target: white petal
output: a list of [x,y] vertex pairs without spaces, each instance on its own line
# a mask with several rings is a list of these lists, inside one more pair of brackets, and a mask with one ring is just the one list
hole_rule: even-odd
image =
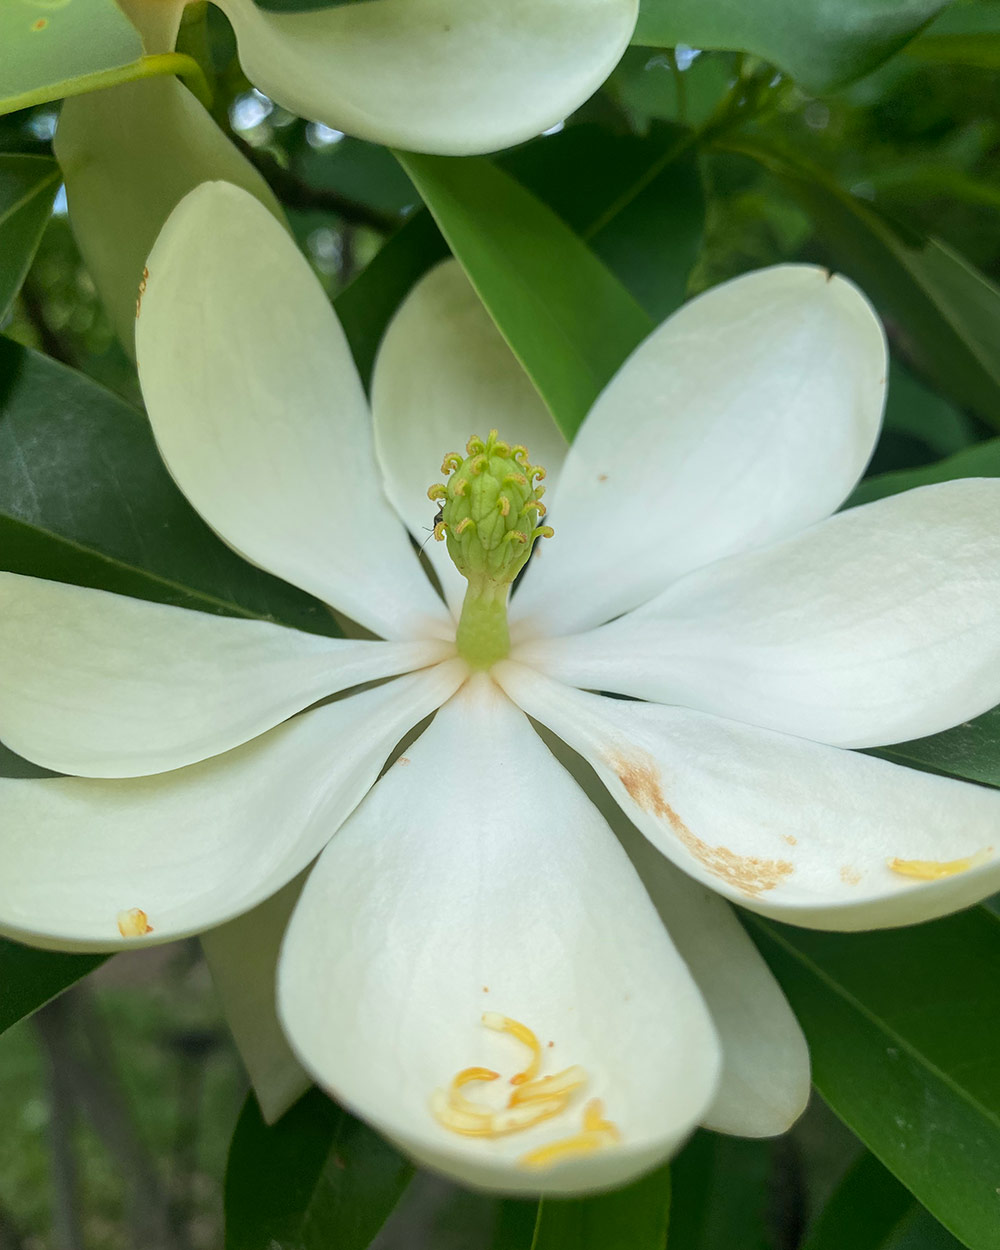
[[619,700],[572,690],[509,661],[493,669],[513,699],[586,758],[631,821],[674,863],[709,887],[759,913],[809,927],[850,930],[906,925],[940,916],[982,900],[1000,888],[1000,792],[902,767],[879,759],[680,708]]
[[202,935],[202,945],[227,1022],[248,1073],[265,1121],[273,1124],[309,1087],[311,1080],[292,1053],[276,1015],[276,973],[279,950],[290,916],[301,892],[304,876],[300,876],[251,911]]
[[[208,177],[242,185],[283,221],[283,211],[261,175],[237,149],[180,79],[159,77],[70,97],[62,102],[53,149],[64,175],[70,221],[88,271],[125,350],[134,357],[135,312],[137,293],[148,254],[170,212],[184,195]],[[165,4],[142,0],[133,7],[144,9],[153,22],[167,24],[156,40],[164,51],[171,51],[174,37],[169,28],[179,15]]]
[[530,138],[572,113],[600,86],[627,47],[637,18],[638,0],[390,0],[376,0],[299,14],[266,13],[249,0],[218,0],[235,27],[241,64],[253,83],[291,111],[368,140],[410,150],[459,155],[496,150]]
[[556,534],[513,602],[523,632],[566,633],[595,625],[650,599],[681,574],[734,552],[752,549],[797,531],[836,510],[861,475],[877,437],[884,402],[886,351],[882,329],[867,301],[853,285],[818,268],[788,264],[752,273],[716,288],[683,307],[637,349],[602,393],[573,443],[558,487],[548,502]]
[[[112,781],[74,778],[0,781],[0,932],[43,946],[77,949],[104,949],[169,940],[217,925],[253,907],[298,874],[316,855],[370,787],[388,753],[406,731],[451,695],[466,670],[461,662],[453,661],[305,713],[232,752],[175,772],[144,778]],[[136,936],[122,935],[118,923],[128,924],[131,912]],[[141,915],[151,928],[148,937],[140,935]]]
[[553,751],[581,786],[623,844],[672,939],[692,975],[708,1007],[722,1047],[722,1072],[716,1096],[701,1123],[712,1130],[747,1137],[766,1137],[786,1132],[804,1110],[810,1094],[810,1061],[807,1043],[778,983],[729,906],[721,897],[680,871],[634,827],[590,765],[558,739],[552,740]]
[[643,608],[585,636],[526,644],[515,656],[568,683],[691,707],[839,746],[864,747],[920,738],[970,719],[1000,703],[1000,483],[995,479],[964,479],[913,490],[848,511],[767,550],[737,557],[691,575]]
[[420,668],[445,658],[451,648],[444,642],[387,643],[345,640],[310,634],[262,621],[222,617],[82,587],[0,572],[0,739],[22,756],[57,771],[91,777],[128,777],[168,771],[217,755],[264,732],[317,700],[356,685]]
[[448,556],[445,543],[427,541],[437,506],[428,500],[427,487],[442,480],[441,463],[446,453],[463,451],[471,435],[485,436],[494,427],[507,442],[526,444],[533,462],[545,466],[550,490],[566,454],[566,442],[524,370],[501,335],[456,260],[443,262],[418,282],[391,321],[377,357],[371,389],[376,448],[390,500],[432,562],[457,616],[467,585]]
[[[279,967],[279,1014],[299,1058],[322,1085],[421,1162],[466,1183],[515,1193],[570,1192],[622,1183],[666,1157],[698,1121],[714,1092],[719,1050],[704,1005],[621,848],[600,815],[490,680],[480,675],[446,706],[333,841],[310,877],[288,932]],[[496,1138],[458,1136],[435,1121],[430,1109],[431,1096],[463,1068],[486,1064],[509,1076],[528,1058],[526,1048],[480,1023],[484,1011],[514,1018],[535,1031],[542,1044],[543,1075],[580,1063],[591,1078],[570,1107],[543,1125]],[[525,1152],[580,1132],[583,1103],[595,1096],[622,1132],[622,1142],[544,1169],[518,1165]],[[505,1081],[468,1089],[504,1104],[511,1087]]]
[[163,459],[187,497],[219,535],[248,559],[332,604],[384,637],[411,637],[427,631],[427,618],[442,619],[443,610],[416,561],[407,536],[383,494],[373,450],[366,401],[343,332],[315,276],[285,231],[251,195],[226,183],[206,183],[191,193],[173,211],[152,252],[136,325],[136,348],[143,393]]
[[652,844],[633,831],[629,838],[614,824],[669,932],[707,1004],[722,1046],[722,1070],[719,1088],[701,1123],[712,1130],[746,1137],[768,1137],[786,1132],[803,1112],[809,1099],[811,1080],[808,1045],[777,981],[739,922],[731,907],[720,897],[675,868]]

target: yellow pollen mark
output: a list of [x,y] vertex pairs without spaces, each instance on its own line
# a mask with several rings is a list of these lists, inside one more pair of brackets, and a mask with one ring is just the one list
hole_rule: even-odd
[[454,529],[455,536],[460,536],[465,530],[474,525],[474,522],[471,517],[467,516],[460,520]]
[[153,928],[149,925],[147,914],[138,907],[119,911],[117,918],[117,926],[121,935],[127,938],[143,936],[153,932]]
[[583,1114],[583,1130],[579,1133],[528,1152],[519,1161],[521,1166],[529,1168],[545,1168],[564,1159],[589,1154],[621,1140],[620,1132],[613,1123],[605,1119],[601,1102],[595,1099],[586,1104]]
[[988,861],[993,851],[993,847],[987,847],[971,856],[950,861],[918,860],[906,860],[894,858],[887,861],[890,869],[899,874],[920,880],[929,881],[941,879],[961,873],[980,866]]
[[527,1068],[511,1078],[511,1084],[520,1085],[532,1080],[537,1076],[541,1063],[541,1046],[535,1034],[526,1026],[515,1020],[494,1012],[487,1012],[482,1015],[482,1023],[493,1031],[506,1032],[527,1047],[532,1053],[532,1058]]
[[500,511],[502,516],[505,517],[509,515],[511,506],[509,497],[503,494],[500,498]]
[[510,1096],[509,1107],[543,1098],[567,1095],[584,1086],[587,1080],[587,1073],[580,1065],[575,1065],[558,1073],[519,1085]]

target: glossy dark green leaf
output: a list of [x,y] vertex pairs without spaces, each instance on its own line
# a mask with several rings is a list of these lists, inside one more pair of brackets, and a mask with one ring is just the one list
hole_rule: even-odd
[[671,1203],[671,1179],[669,1165],[664,1165],[620,1190],[591,1197],[571,1199],[544,1199],[538,1203],[513,1200],[502,1202],[491,1250],[666,1250]]
[[905,490],[964,477],[1000,477],[1000,439],[991,439],[962,450],[933,464],[874,476],[859,484],[849,501],[851,506],[870,502]]
[[742,1250],[776,1250],[768,1220],[774,1159],[774,1142],[734,1138],[700,1130],[674,1161],[672,1172],[673,1199],[668,1250],[720,1250],[730,1247]]
[[[498,158],[500,164],[588,242],[642,306],[657,320],[679,306],[702,241],[704,210],[700,173],[685,131],[657,124],[646,137],[611,135],[592,125],[579,125]],[[369,379],[374,358],[388,320],[419,276],[448,254],[448,247],[429,214],[421,210],[394,235],[361,274],[334,301],[363,379]],[[635,245],[640,231],[648,250],[643,253]]]
[[639,21],[632,41],[640,45],[670,47],[683,44],[700,49],[745,51],[777,65],[811,92],[823,92],[868,73],[899,49],[945,6],[947,0],[803,0],[791,5],[784,0],[757,0],[753,4],[737,0],[642,0]]
[[815,1087],[843,1121],[944,1226],[972,1250],[996,1250],[1000,1225],[1000,1068],[995,1059],[1000,1020],[1000,918],[983,908],[912,928],[860,934],[809,932],[748,915],[747,926],[782,986],[810,1042]]
[[858,282],[887,318],[898,325],[927,377],[958,404],[972,408],[993,425],[1000,428],[1000,354],[995,350],[1000,333],[1000,290],[958,254],[940,242],[912,237],[888,220],[871,205],[838,187],[821,169],[787,153],[747,140],[726,140],[726,148],[750,156],[775,174],[809,214],[817,234],[837,266]]
[[32,1013],[104,962],[107,955],[75,954],[37,950],[0,937],[0,1033]]
[[365,1250],[394,1207],[412,1175],[412,1167],[381,1138],[314,1088],[274,1125],[265,1125],[253,1095],[246,1100],[232,1139],[225,1181],[226,1250]]
[[269,619],[322,634],[338,632],[329,611],[311,597],[250,566],[217,539],[180,494],[160,460],[147,421],[126,403],[75,371],[9,341],[0,338],[0,567],[11,571],[67,581],[215,613]]
[[870,1153],[865,1153],[844,1179],[816,1222],[801,1250],[925,1250],[960,1250],[960,1244],[917,1203],[911,1194]]
[[0,63],[0,113],[25,106],[22,97],[37,90],[51,88],[47,98],[59,99],[70,80],[121,67],[143,57],[141,38],[114,0],[66,0],[62,4],[12,2],[5,0],[0,6],[0,48],[4,49]]
[[61,177],[57,164],[47,157],[16,154],[0,154],[0,324],[4,318],[25,277],[49,216]]
[[399,158],[493,318],[568,438],[573,436],[597,395],[627,356],[652,328],[652,321],[605,266],[563,221],[512,177],[485,159],[438,157],[401,153]]

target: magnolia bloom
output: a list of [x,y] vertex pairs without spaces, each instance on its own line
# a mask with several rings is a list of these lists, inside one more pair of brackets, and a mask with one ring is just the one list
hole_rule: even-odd
[[[375,368],[371,415],[340,326],[305,262],[265,208],[231,185],[207,184],[181,202],[151,254],[136,328],[141,383],[158,442],[170,471],[211,527],[246,558],[325,600],[382,640],[316,637],[260,620],[229,619],[12,574],[0,574],[0,737],[23,756],[76,777],[0,783],[0,928],[29,942],[67,949],[112,949],[206,930],[258,907],[215,970],[238,1017],[241,979],[264,1025],[267,924],[294,905],[278,964],[278,1014],[295,1054],[318,1083],[421,1162],[472,1184],[515,1192],[574,1192],[624,1182],[670,1154],[697,1123],[748,1136],[782,1132],[803,1108],[809,1079],[806,1045],[782,994],[725,900],[802,925],[849,929],[916,922],[977,901],[1000,886],[1000,796],[849,750],[931,734],[1000,701],[998,481],[952,481],[833,515],[863,471],[880,427],[887,354],[877,318],[854,286],[808,265],[750,273],[691,302],[645,340],[603,392],[569,448],[455,263],[446,263],[420,281],[391,322]],[[432,528],[447,541],[425,544],[445,600],[434,592],[413,548]],[[490,437],[461,449],[474,425],[495,426],[533,451]],[[507,610],[508,582],[536,544]],[[537,463],[547,466],[548,534]]]
[[[241,65],[251,82],[291,112],[361,138],[414,151],[461,155],[497,150],[528,139],[566,117],[599,88],[628,46],[638,17],[638,0],[393,0],[367,0],[297,13],[268,12],[251,0],[216,0],[234,28]],[[172,50],[185,0],[120,0],[143,35],[147,53]]]

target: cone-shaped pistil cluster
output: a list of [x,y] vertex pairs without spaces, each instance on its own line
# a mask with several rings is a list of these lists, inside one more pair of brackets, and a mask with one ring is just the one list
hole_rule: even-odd
[[473,668],[486,669],[509,653],[506,607],[509,587],[531,554],[535,538],[552,536],[552,527],[539,523],[546,510],[542,502],[544,469],[529,464],[527,448],[502,441],[493,429],[485,441],[475,435],[468,441],[465,458],[456,452],[446,456],[441,468],[449,481],[431,486],[427,496],[441,505],[433,536],[439,541],[446,538],[450,556],[468,583],[456,640],[459,652]]

